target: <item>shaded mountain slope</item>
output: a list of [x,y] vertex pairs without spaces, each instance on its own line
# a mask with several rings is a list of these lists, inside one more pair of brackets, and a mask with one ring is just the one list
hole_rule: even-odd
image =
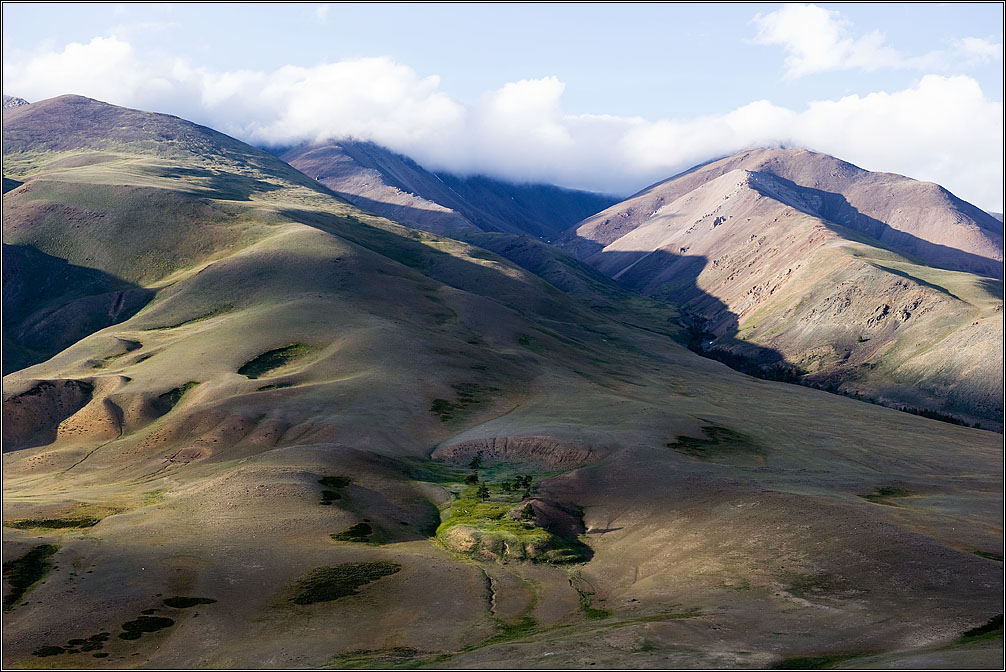
[[[951,656],[963,666],[992,666],[1002,657],[994,642],[959,639],[1001,610],[1000,446],[994,436],[803,388],[750,378],[688,351],[668,337],[668,310],[621,299],[609,282],[542,245],[497,234],[472,234],[497,253],[365,214],[313,181],[247,146],[203,145],[212,136],[183,123],[75,98],[63,113],[92,117],[84,146],[42,151],[21,126],[19,186],[4,195],[4,240],[153,292],[140,312],[82,338],[49,359],[4,377],[4,559],[38,558],[45,579],[29,585],[5,566],[4,664],[96,667],[531,666],[767,667],[804,654],[929,659]],[[128,119],[128,146],[90,148]],[[192,146],[138,131],[136,123],[194,140]],[[485,502],[469,482],[473,463],[491,492]],[[500,487],[527,476],[527,494]],[[556,283],[504,260],[505,253]]]
[[[694,316],[696,333],[705,332],[703,347],[711,352],[733,353],[762,365],[775,366],[778,354],[801,371],[803,381],[893,405],[928,409],[999,429],[1002,417],[1002,283],[998,278],[945,268],[959,263],[990,270],[998,241],[985,220],[964,221],[971,206],[937,207],[925,198],[953,202],[939,188],[888,175],[872,175],[831,158],[795,150],[762,150],[707,164],[652,188],[570,229],[559,244],[628,287],[671,302]],[[871,223],[834,204],[846,196],[797,185],[798,181],[831,187],[854,184],[848,196],[861,210],[879,216],[894,212],[896,225],[906,228],[905,209],[931,207],[926,222],[911,231],[945,243],[936,224],[953,228],[971,248],[936,266],[899,249],[905,232],[890,227],[878,232]],[[895,186],[883,199],[883,208],[862,203],[891,182]],[[931,254],[938,244],[915,237],[914,253]],[[902,209],[897,199],[915,186],[921,192]],[[813,169],[808,177],[795,175],[808,161]],[[761,169],[729,168],[736,165],[755,165]]]
[[410,159],[369,142],[347,140],[291,149],[280,157],[361,208],[423,230],[446,235],[477,230],[529,235],[549,240],[572,224],[615,203],[617,199],[603,195],[538,184],[513,184],[482,176],[463,177],[427,171]]

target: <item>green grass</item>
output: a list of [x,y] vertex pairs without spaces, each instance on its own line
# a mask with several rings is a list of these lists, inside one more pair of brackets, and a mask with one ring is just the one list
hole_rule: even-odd
[[31,529],[35,528],[50,529],[83,528],[92,527],[102,520],[101,518],[93,517],[81,517],[79,518],[56,518],[34,519],[22,519],[5,522],[4,526],[16,529]]
[[296,583],[296,593],[289,601],[302,605],[334,600],[359,593],[357,589],[381,578],[399,572],[402,566],[397,563],[386,561],[349,563],[317,568]]
[[580,592],[579,607],[588,620],[602,620],[611,617],[611,611],[604,609],[594,608],[591,603],[593,593]]
[[1002,554],[994,552],[983,551],[979,550],[972,551],[977,556],[987,559],[999,562],[1003,562],[1004,559]]
[[11,591],[3,600],[3,611],[10,611],[24,596],[28,592],[50,572],[53,566],[51,558],[58,550],[58,546],[51,544],[42,544],[35,547],[19,558],[5,562],[2,567],[4,579],[11,585]]
[[465,383],[457,383],[450,385],[456,394],[456,399],[452,401],[441,398],[434,399],[429,410],[440,418],[443,423],[453,419],[457,415],[484,405],[494,396],[500,392],[499,388],[475,383],[467,382]]
[[[509,514],[522,500],[520,494],[494,494],[487,502],[478,497],[478,485],[471,485],[463,490],[455,501],[441,513],[442,521],[436,531],[436,537],[449,548],[477,555],[489,553],[502,557],[504,553],[514,559],[527,559],[538,562],[559,563],[582,562],[590,558],[590,549],[577,540],[561,538],[538,526],[534,522],[511,518]],[[461,536],[474,542],[471,548],[464,551],[465,541],[459,541],[456,536],[450,535],[451,530],[460,526],[465,527],[471,534]]]
[[496,618],[497,632],[479,645],[481,647],[496,644],[524,637],[533,633],[538,627],[537,623],[534,618],[528,615],[523,615],[517,621],[510,623]]
[[964,644],[995,639],[1002,640],[1003,636],[1003,614],[998,614],[981,626],[970,629],[962,634],[957,643]]
[[246,376],[250,379],[256,379],[289,363],[306,355],[312,351],[312,347],[302,344],[293,344],[268,351],[257,356],[238,369],[237,373]]
[[231,311],[234,307],[229,304],[225,304],[199,316],[192,318],[170,325],[155,328],[150,330],[168,330],[210,319],[214,317]]
[[197,381],[189,381],[162,394],[157,398],[165,402],[172,408],[179,403],[182,397],[190,390],[201,383]]

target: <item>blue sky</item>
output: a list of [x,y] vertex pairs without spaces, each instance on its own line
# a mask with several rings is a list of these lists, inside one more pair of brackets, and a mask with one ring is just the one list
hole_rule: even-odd
[[343,135],[372,139],[412,155],[428,166],[627,193],[704,159],[758,144],[801,145],[831,153],[869,169],[893,171],[939,182],[986,209],[1002,209],[1002,60],[1003,6],[997,3],[897,4],[589,4],[577,5],[489,4],[360,5],[344,4],[78,4],[8,3],[3,6],[4,92],[33,100],[72,91],[118,104],[177,114],[260,144],[289,144]]

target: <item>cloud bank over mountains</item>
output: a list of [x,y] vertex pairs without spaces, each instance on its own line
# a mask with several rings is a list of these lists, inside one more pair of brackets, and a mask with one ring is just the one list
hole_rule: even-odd
[[957,68],[985,63],[1002,58],[1002,45],[983,38],[968,37],[957,40],[948,49],[934,50],[922,55],[915,56],[903,53],[886,43],[885,35],[877,29],[858,37],[853,35],[850,22],[842,18],[839,12],[825,9],[815,5],[787,4],[780,9],[764,16],[757,14],[751,22],[757,26],[757,33],[752,42],[760,45],[781,46],[785,52],[785,78],[793,79],[824,72],[844,70],[912,69],[939,73]]
[[[797,146],[832,154],[871,170],[885,170],[939,183],[985,209],[1003,209],[1003,103],[989,99],[975,79],[937,67],[940,61],[1001,58],[1001,46],[978,38],[963,40],[952,58],[943,51],[912,59],[888,47],[878,32],[854,38],[835,13],[812,6],[791,5],[754,21],[758,43],[781,46],[786,54],[784,77],[799,77],[834,68],[911,67],[945,71],[922,75],[907,89],[851,95],[808,103],[803,109],[788,109],[763,99],[711,116],[658,119],[592,114],[569,115],[562,110],[563,83],[556,76],[510,82],[467,105],[442,90],[439,77],[419,73],[407,65],[382,57],[262,70],[213,71],[182,58],[142,58],[128,38],[108,36],[28,54],[8,54],[3,67],[5,93],[33,100],[74,92],[115,104],[176,114],[257,144],[279,146],[349,137],[373,141],[413,157],[428,168],[463,173],[483,173],[518,181],[538,181],[625,195],[697,163],[755,146]],[[798,41],[788,37],[798,33],[812,36]]]

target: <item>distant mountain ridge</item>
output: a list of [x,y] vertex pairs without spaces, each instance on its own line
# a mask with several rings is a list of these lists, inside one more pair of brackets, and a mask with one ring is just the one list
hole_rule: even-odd
[[696,188],[731,171],[741,170],[763,175],[756,188],[793,208],[860,232],[898,253],[912,255],[930,264],[1002,278],[1003,230],[1000,222],[984,211],[956,197],[938,185],[888,173],[871,172],[827,155],[798,149],[759,149],[743,152],[698,166],[647,188],[625,200],[611,212],[605,211],[584,220],[565,233],[557,243],[584,258],[600,246],[614,242],[656,215],[659,210]]
[[771,353],[794,366],[803,381],[900,406],[928,409],[1000,426],[1002,413],[1002,225],[988,214],[936,185],[886,173],[872,173],[826,155],[800,150],[761,150],[746,152],[704,164],[656,185],[570,228],[556,244],[630,288],[674,303],[693,315],[705,349],[724,357],[751,356],[764,365],[776,365]]
[[458,176],[443,172],[427,171],[411,159],[370,142],[343,140],[290,149],[280,154],[281,158],[361,208],[426,231],[447,235],[478,231],[528,235],[549,241],[572,224],[617,202],[616,197],[540,184],[515,184],[484,176]]

